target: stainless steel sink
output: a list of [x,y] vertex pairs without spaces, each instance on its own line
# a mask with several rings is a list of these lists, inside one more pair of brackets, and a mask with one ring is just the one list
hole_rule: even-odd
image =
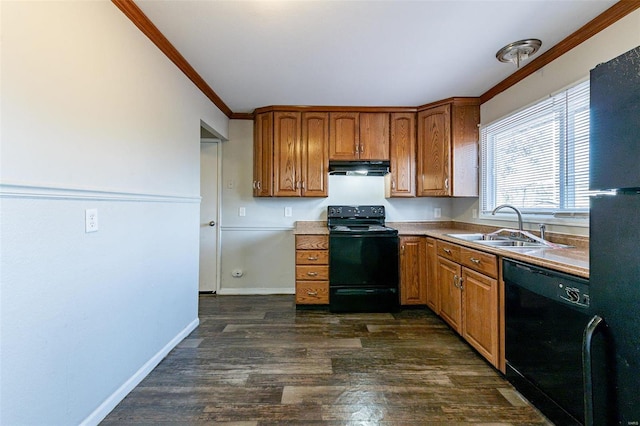
[[448,236],[456,238],[467,241],[472,241],[476,242],[485,241],[508,241],[508,237],[499,236],[490,234],[474,233],[464,233],[462,234],[447,234]]
[[511,249],[517,249],[521,248],[526,249],[545,248],[549,249],[558,248],[567,248],[572,246],[553,243],[528,240],[519,239],[510,237],[493,234],[471,233],[463,233],[459,234],[447,234],[448,236],[462,240],[472,242],[479,244],[498,248]]

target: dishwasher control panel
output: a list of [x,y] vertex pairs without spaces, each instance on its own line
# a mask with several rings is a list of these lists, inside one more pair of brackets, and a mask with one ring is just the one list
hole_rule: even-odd
[[558,284],[558,297],[566,302],[572,303],[578,305],[585,307],[589,307],[589,294],[587,293],[588,289],[582,289],[574,285],[575,283],[570,282],[566,282],[560,281]]
[[503,275],[504,281],[513,285],[524,288],[542,297],[579,308],[588,308],[590,305],[589,288],[589,281],[583,278],[570,275],[564,273],[517,261],[505,259],[503,263]]

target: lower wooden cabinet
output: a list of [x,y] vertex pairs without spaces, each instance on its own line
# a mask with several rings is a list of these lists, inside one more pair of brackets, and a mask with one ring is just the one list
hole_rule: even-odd
[[399,240],[400,244],[400,301],[401,305],[426,305],[427,301],[427,294],[426,273],[427,269],[426,258],[426,238],[418,236],[401,236]]
[[494,366],[499,369],[499,338],[497,262],[497,256],[438,240],[436,244],[437,256],[437,274],[440,308],[439,315],[472,346]]
[[433,238],[426,238],[426,253],[427,257],[426,262],[427,267],[426,278],[426,302],[428,307],[438,315],[440,312],[440,298],[439,287],[437,277],[437,260],[438,260],[436,248],[436,240]]
[[320,305],[329,303],[329,284],[328,247],[329,242],[327,235],[296,235],[295,239],[296,249],[295,255],[296,263],[295,273],[296,277],[296,304],[303,305]]

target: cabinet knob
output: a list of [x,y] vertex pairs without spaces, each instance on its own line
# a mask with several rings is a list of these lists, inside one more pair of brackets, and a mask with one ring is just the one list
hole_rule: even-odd
[[312,256],[308,256],[307,260],[312,261],[317,261],[318,259],[318,257]]
[[307,293],[308,296],[318,296],[318,293],[317,292],[309,291]]
[[470,258],[470,261],[475,264],[478,265],[482,262],[481,261],[480,259],[472,258],[474,257]]
[[443,247],[443,251],[447,254],[451,255],[451,253],[452,253],[450,249],[444,248]]
[[307,275],[310,276],[314,277],[318,275],[318,273],[316,272],[308,272]]

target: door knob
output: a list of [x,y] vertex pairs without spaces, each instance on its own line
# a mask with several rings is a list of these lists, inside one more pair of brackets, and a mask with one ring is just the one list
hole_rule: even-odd
[[210,221],[209,224],[210,227],[214,227],[216,225],[215,221]]

